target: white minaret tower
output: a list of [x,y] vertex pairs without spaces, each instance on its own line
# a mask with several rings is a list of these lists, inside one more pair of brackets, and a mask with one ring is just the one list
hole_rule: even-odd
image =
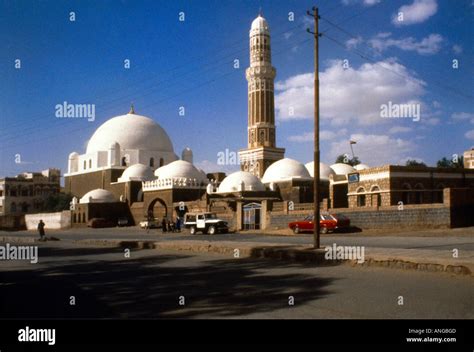
[[250,66],[246,71],[246,78],[248,82],[248,148],[239,152],[242,171],[248,171],[257,176],[262,177],[266,169],[274,162],[283,158],[285,149],[276,147],[275,119],[274,102],[274,79],[276,75],[276,71],[271,62],[271,57],[270,34],[267,21],[260,14],[252,23],[250,33]]

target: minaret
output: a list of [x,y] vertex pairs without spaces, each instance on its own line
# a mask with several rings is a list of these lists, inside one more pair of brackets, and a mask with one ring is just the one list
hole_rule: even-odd
[[239,156],[242,170],[250,172],[258,177],[262,177],[266,169],[274,162],[283,158],[285,149],[276,147],[275,119],[274,98],[274,79],[276,75],[276,71],[271,62],[270,32],[267,21],[260,14],[252,23],[250,33],[250,66],[246,71],[246,78],[248,82],[248,144],[247,149],[239,150]]

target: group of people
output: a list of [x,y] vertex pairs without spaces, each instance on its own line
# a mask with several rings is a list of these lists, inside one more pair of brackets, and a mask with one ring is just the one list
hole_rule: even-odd
[[170,232],[181,232],[181,220],[178,216],[174,222],[170,220],[165,217],[163,217],[162,222],[162,231],[163,233]]

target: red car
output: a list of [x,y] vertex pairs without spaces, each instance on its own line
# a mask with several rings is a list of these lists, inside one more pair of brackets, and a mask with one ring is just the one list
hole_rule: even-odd
[[[324,234],[330,232],[334,232],[335,230],[347,228],[350,226],[350,220],[345,216],[341,214],[320,214],[320,232]],[[296,234],[303,232],[313,232],[314,228],[313,219],[313,215],[308,215],[304,220],[291,222],[288,225],[291,230]]]

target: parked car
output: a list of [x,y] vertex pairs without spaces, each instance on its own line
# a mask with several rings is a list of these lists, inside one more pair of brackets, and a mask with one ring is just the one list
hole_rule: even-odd
[[122,217],[118,219],[117,224],[119,227],[126,226],[129,224],[128,218],[124,217]]
[[205,212],[200,213],[187,213],[185,216],[184,226],[190,230],[190,234],[193,235],[200,231],[205,234],[209,234],[212,235],[220,232],[223,233],[228,232],[228,224],[226,221],[219,219],[215,213]]
[[89,220],[87,226],[92,228],[96,228],[115,227],[116,225],[116,223],[114,221],[103,218],[93,218]]
[[[324,234],[329,232],[333,232],[337,230],[346,229],[350,227],[350,219],[345,216],[341,214],[320,214],[320,232]],[[288,225],[291,230],[296,234],[303,232],[313,232],[314,228],[313,215],[310,215],[303,219],[303,220],[291,222]]]

